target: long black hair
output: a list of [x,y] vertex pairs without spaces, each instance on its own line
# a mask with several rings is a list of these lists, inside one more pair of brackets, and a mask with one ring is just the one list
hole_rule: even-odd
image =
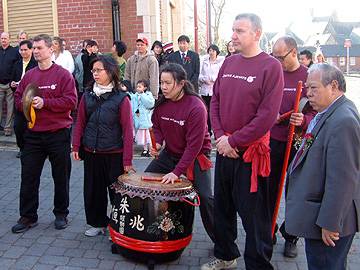
[[[93,67],[94,63],[99,62],[103,64],[105,72],[106,72],[110,79],[110,80],[114,85],[114,89],[118,90],[120,85],[120,78],[119,73],[118,64],[114,58],[108,55],[98,55],[93,59],[91,60],[90,64],[91,70]],[[92,75],[92,79],[89,84],[88,87],[92,88],[93,85],[95,81]]]
[[[160,78],[162,73],[170,73],[177,84],[178,84],[182,81],[184,81],[184,85],[181,91],[183,91],[185,95],[190,95],[198,97],[199,99],[203,101],[199,94],[198,94],[194,91],[194,87],[191,82],[187,80],[187,74],[184,68],[180,65],[176,63],[170,63],[163,65],[160,71]],[[164,95],[161,95],[159,99],[155,102],[154,109],[158,107],[162,104],[167,100]]]

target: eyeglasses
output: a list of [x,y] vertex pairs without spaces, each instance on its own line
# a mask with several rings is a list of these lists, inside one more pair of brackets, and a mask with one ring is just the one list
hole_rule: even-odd
[[294,48],[290,49],[284,56],[276,56],[274,55],[272,56],[282,62],[284,61],[287,56],[291,53]]
[[104,70],[106,69],[102,69],[98,68],[100,69],[93,69],[92,68],[91,73],[95,74],[94,73],[100,74],[99,73]]

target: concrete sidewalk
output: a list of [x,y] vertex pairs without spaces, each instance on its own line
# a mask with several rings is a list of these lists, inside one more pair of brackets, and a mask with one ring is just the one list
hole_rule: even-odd
[[[54,217],[52,213],[53,203],[53,184],[49,164],[47,160],[42,176],[40,190],[39,222],[38,226],[22,234],[11,234],[10,227],[15,224],[19,216],[18,208],[20,175],[20,161],[15,157],[16,153],[15,149],[0,150],[0,269],[61,270],[78,270],[103,269],[132,270],[147,269],[145,265],[135,263],[124,258],[120,255],[110,253],[111,245],[107,236],[99,236],[91,238],[85,236],[84,231],[86,227],[83,204],[83,171],[81,162],[73,162],[70,189],[69,227],[61,231],[55,230],[53,223]],[[197,269],[212,256],[213,245],[204,230],[197,210],[194,224],[193,239],[189,246],[178,260],[167,264],[157,265],[155,269],[183,270],[190,270]],[[303,240],[299,244],[299,256],[295,259],[287,259],[282,256],[283,240],[278,237],[278,243],[275,247],[272,261],[276,270],[307,270],[303,246]],[[349,270],[360,270],[360,242],[359,235],[357,235],[350,252],[349,259]],[[133,161],[138,171],[143,171],[149,162],[150,158],[137,158]],[[237,242],[242,253],[244,249],[245,234],[239,221],[239,236]],[[239,269],[245,269],[243,258],[239,258]],[[283,216],[283,204],[282,202],[280,220]]]

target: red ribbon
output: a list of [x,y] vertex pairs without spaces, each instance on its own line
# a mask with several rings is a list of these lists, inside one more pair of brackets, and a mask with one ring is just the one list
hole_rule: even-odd
[[244,162],[251,162],[252,166],[251,183],[250,192],[257,192],[258,184],[258,175],[263,176],[261,177],[266,177],[270,175],[271,168],[270,157],[270,149],[269,145],[270,139],[270,132],[267,132],[264,136],[250,144],[246,151],[245,151],[243,155]]
[[[268,131],[264,136],[253,142],[244,146],[248,146],[247,147],[243,155],[243,160],[246,162],[252,163],[252,169],[251,180],[250,193],[257,192],[258,186],[258,176],[266,177],[270,175],[271,168],[270,157],[270,149],[269,145],[270,141],[270,132]],[[226,137],[232,134],[225,132]]]
[[[196,158],[199,163],[200,169],[203,171],[205,171],[211,168],[212,167],[212,163],[211,161],[205,154],[201,153]],[[194,179],[194,166],[195,160],[194,160],[187,169],[186,173],[187,179],[193,181]]]
[[153,242],[141,240],[136,239],[125,236],[116,231],[109,225],[109,230],[113,243],[114,243],[125,248],[137,251],[148,253],[168,253],[180,250],[188,246],[192,238],[192,235],[178,240]]

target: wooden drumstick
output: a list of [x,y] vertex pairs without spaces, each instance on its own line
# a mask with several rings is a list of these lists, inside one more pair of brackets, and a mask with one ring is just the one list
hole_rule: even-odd
[[[162,176],[154,176],[144,175],[146,176],[141,176],[141,180],[144,181],[154,181],[161,182],[163,180]],[[181,178],[180,180],[179,178],[174,181],[176,182],[181,182]]]
[[[153,128],[149,128],[149,131],[151,140],[152,148],[154,148],[157,152],[156,143],[155,137],[154,133]],[[155,158],[157,158],[156,156]]]

